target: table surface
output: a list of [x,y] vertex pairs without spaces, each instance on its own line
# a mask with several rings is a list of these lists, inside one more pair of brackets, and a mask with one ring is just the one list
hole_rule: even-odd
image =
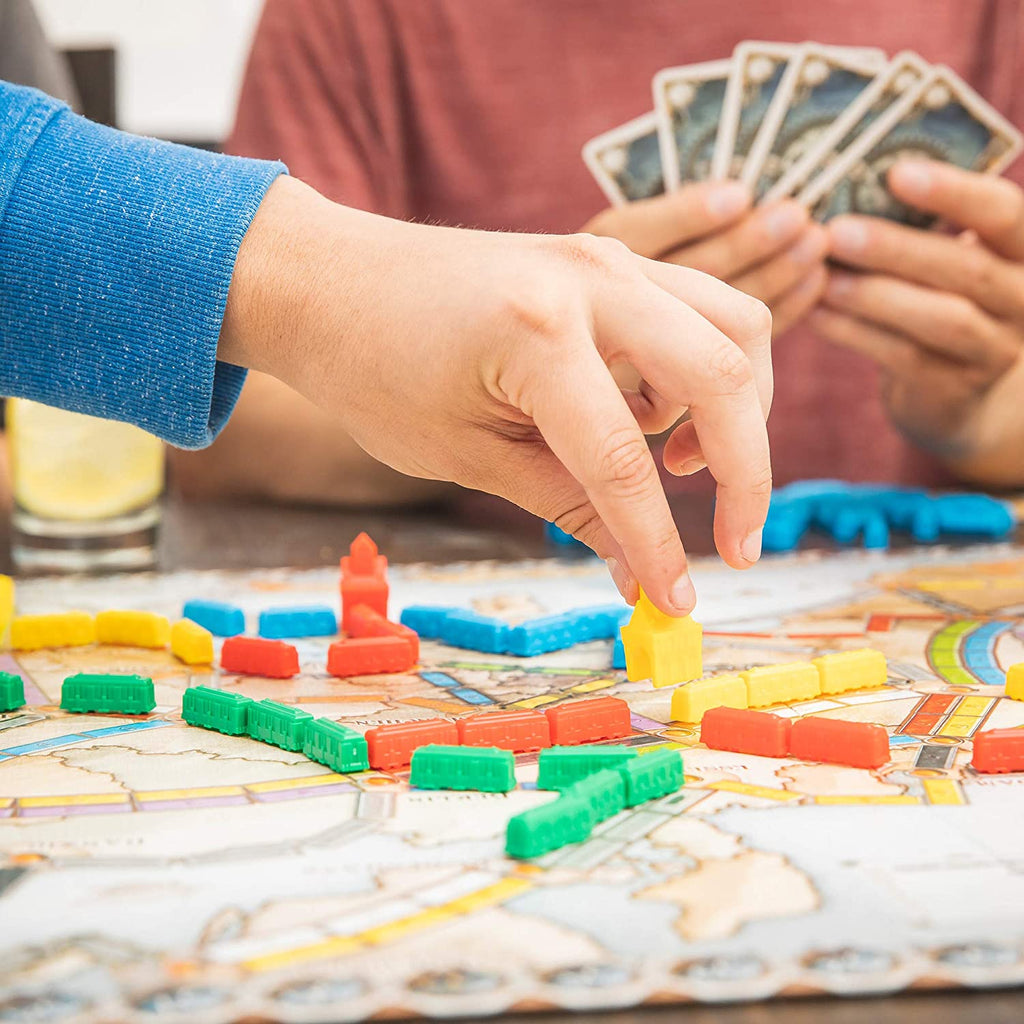
[[[545,539],[539,522],[522,512],[501,506],[487,498],[469,497],[457,510],[438,508],[406,513],[230,504],[188,504],[168,498],[158,555],[160,569],[221,569],[280,566],[315,567],[335,563],[357,532],[367,530],[393,563],[421,561],[440,562],[487,559],[510,560],[551,556],[555,551]],[[830,1024],[847,1024],[869,1020],[876,1024],[955,1024],[970,1018],[990,1024],[1020,1024],[1024,1019],[1024,990],[988,992],[919,992],[891,997],[853,1000],[790,999],[743,1005],[686,1007],[686,1020],[692,1024],[818,1024],[823,1018]],[[675,501],[674,511],[690,553],[707,554],[713,550],[710,506],[704,499]],[[657,1024],[679,1017],[679,1007],[582,1015],[603,1024]],[[8,549],[9,523],[6,515],[0,515],[0,571],[10,571]],[[553,1024],[565,1015],[535,1014],[515,1018],[527,1024]]]

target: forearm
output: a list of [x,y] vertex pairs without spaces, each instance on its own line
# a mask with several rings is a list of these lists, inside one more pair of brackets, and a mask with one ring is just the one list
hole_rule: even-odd
[[133,422],[181,447],[206,445],[226,421],[240,390],[245,371],[217,360],[217,345],[236,254],[269,185],[283,170],[282,165],[229,158],[125,134],[86,121],[42,94],[0,83],[0,333],[5,357],[0,368],[0,391],[83,412]]

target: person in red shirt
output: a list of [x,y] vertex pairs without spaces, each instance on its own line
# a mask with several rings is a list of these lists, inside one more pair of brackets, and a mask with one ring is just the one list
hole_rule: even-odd
[[[335,200],[396,217],[503,230],[563,232],[581,230],[617,236],[641,254],[712,272],[769,303],[774,314],[776,395],[769,425],[776,482],[817,475],[929,485],[965,480],[993,487],[1024,484],[1024,404],[1018,400],[1024,369],[1024,205],[1018,185],[920,163],[898,170],[892,184],[907,199],[942,213],[968,233],[958,239],[845,217],[823,229],[790,201],[751,212],[732,184],[692,186],[646,202],[610,210],[579,156],[584,141],[651,108],[650,79],[659,68],[728,56],[743,38],[916,49],[929,61],[950,65],[1018,125],[1024,114],[1024,92],[1014,85],[1024,54],[1024,6],[1020,0],[902,0],[817,0],[641,0],[415,0],[267,0],[250,57],[229,152],[287,161],[293,172]],[[288,496],[343,501],[410,500],[432,493],[432,485],[400,479],[360,455],[349,441],[311,448],[318,414],[267,381],[252,381],[229,430],[199,465],[183,467],[186,487],[215,478],[220,489],[261,490],[250,452],[288,464]]]

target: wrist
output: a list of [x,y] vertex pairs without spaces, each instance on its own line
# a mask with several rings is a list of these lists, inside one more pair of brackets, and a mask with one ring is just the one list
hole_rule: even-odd
[[344,235],[335,225],[339,212],[344,210],[298,180],[282,174],[268,190],[240,246],[232,277],[218,344],[218,360],[267,373],[301,389],[302,375],[308,361],[304,351],[315,345],[314,327],[327,311],[316,308],[329,300],[333,318],[338,316],[337,304],[344,302],[346,294],[325,284],[334,264],[344,257]]

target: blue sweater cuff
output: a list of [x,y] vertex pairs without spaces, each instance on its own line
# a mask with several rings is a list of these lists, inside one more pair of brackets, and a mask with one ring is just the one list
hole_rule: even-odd
[[178,446],[195,449],[210,443],[229,417],[245,380],[245,370],[216,360],[217,344],[238,247],[271,182],[286,170],[283,164],[228,157],[123,133],[91,123],[41,93],[0,83],[0,343],[0,391],[84,413],[132,422]]

